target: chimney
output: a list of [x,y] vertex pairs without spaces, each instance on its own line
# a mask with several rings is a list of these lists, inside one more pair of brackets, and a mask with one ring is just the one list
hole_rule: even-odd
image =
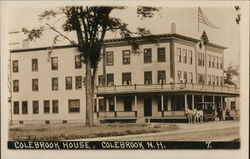
[[171,23],[171,33],[174,34],[176,33],[176,24],[175,23]]

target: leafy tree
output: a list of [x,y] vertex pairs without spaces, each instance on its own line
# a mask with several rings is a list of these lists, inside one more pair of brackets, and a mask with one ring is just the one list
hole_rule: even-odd
[[[85,83],[86,91],[86,126],[90,126],[94,125],[93,116],[94,95],[95,91],[95,84],[98,64],[101,58],[101,52],[103,45],[105,36],[107,32],[118,32],[122,38],[126,39],[131,45],[134,52],[138,51],[139,45],[133,40],[132,36],[135,34],[143,36],[150,35],[150,31],[145,28],[139,28],[134,32],[128,29],[128,24],[124,22],[120,19],[116,17],[111,17],[111,12],[114,10],[118,10],[125,9],[125,7],[94,6],[68,6],[60,8],[56,10],[47,10],[39,15],[39,19],[48,21],[52,19],[56,21],[62,21],[63,18],[63,24],[61,25],[62,31],[53,26],[46,22],[45,25],[38,28],[28,29],[23,27],[22,31],[27,35],[28,39],[32,41],[41,37],[45,31],[52,30],[57,34],[52,41],[55,43],[61,38],[68,40],[71,44],[76,46],[78,52],[81,57],[82,61],[86,67]],[[137,16],[142,19],[149,18],[153,17],[155,13],[159,11],[159,8],[147,7],[141,6],[137,8]],[[75,32],[77,39],[77,41],[72,40],[67,36],[63,34],[69,32]]]
[[239,66],[237,65],[233,66],[230,64],[224,71],[224,84],[232,85],[237,86],[237,85],[234,81],[234,79],[233,81],[234,77],[238,78],[239,76]]

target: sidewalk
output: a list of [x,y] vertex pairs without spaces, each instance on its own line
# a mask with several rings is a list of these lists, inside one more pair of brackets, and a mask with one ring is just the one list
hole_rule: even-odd
[[106,137],[94,138],[78,139],[74,141],[104,141],[121,140],[131,138],[141,137],[154,136],[167,135],[183,133],[198,132],[209,130],[220,130],[230,128],[235,128],[239,127],[240,123],[239,121],[216,121],[212,122],[206,122],[199,124],[178,123],[175,124],[181,129],[171,131],[156,133],[151,133],[134,135],[116,136]]

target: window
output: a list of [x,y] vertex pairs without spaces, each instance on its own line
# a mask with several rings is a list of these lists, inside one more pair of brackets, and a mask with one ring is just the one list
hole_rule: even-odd
[[56,57],[52,57],[51,60],[51,69],[54,70],[58,70],[58,58]]
[[215,76],[212,76],[212,85],[215,85]]
[[180,64],[181,62],[181,49],[179,48],[177,48],[177,60]]
[[144,49],[144,63],[151,63],[152,61],[152,49],[150,48],[146,48],[148,49]]
[[107,57],[107,66],[111,66],[114,65],[114,53],[112,52],[108,52],[106,53]]
[[183,63],[187,63],[187,50],[185,49],[183,49]]
[[183,75],[184,81],[182,82],[186,83],[187,81],[187,72],[185,71],[184,70]]
[[165,62],[166,61],[165,48],[165,47],[161,48],[157,48],[157,58],[158,62]]
[[50,113],[50,101],[48,100],[44,100],[44,114],[46,114]]
[[122,73],[122,85],[131,85],[132,84],[131,79],[131,73]]
[[216,76],[216,85],[219,86],[219,76]]
[[130,50],[124,50],[123,53],[123,64],[130,64]]
[[203,74],[198,74],[198,84],[205,84],[205,75]]
[[32,59],[32,70],[33,72],[38,71],[38,59]]
[[32,79],[32,91],[38,91],[38,79]]
[[223,86],[224,82],[224,81],[223,77],[220,77],[220,85]]
[[215,60],[215,65],[217,69],[219,68],[218,57],[216,55]]
[[219,58],[220,62],[219,61],[220,65],[220,69],[223,69],[223,62],[221,61],[223,61],[221,57]]
[[67,77],[65,78],[66,90],[72,90],[72,77]]
[[14,101],[13,104],[14,108],[13,111],[14,109],[14,114],[19,114],[19,102],[18,101]]
[[191,50],[188,51],[188,56],[189,62],[187,63],[192,64],[193,62],[192,63],[193,60],[193,56],[191,55],[193,55]]
[[166,82],[166,75],[165,70],[161,70],[163,71],[158,71],[157,74],[158,80],[158,84],[165,84]]
[[152,84],[152,72],[151,71],[148,71],[144,72],[144,84],[148,85],[151,84]]
[[79,113],[80,111],[80,100],[78,99],[73,99],[75,100],[70,100],[68,101],[69,105],[69,113]]
[[113,86],[114,84],[114,74],[107,74],[107,86]]
[[75,55],[75,68],[82,68],[81,56],[79,55]]
[[178,82],[180,83],[182,79],[182,71],[177,71]]
[[204,66],[204,54],[202,53],[198,53],[198,66]]
[[132,101],[131,97],[128,97],[124,98],[124,111],[132,111]]
[[99,86],[104,86],[104,76],[103,75],[99,75],[98,78],[98,82]]
[[208,85],[211,85],[211,75],[208,75]]
[[39,101],[33,101],[33,114],[39,114]]
[[193,73],[191,72],[189,72],[189,79],[190,83],[193,83]]
[[55,91],[53,90],[58,90],[58,78],[56,77],[54,78],[52,78],[52,90]]
[[210,67],[211,67],[211,56],[209,55],[207,55],[207,62],[208,62],[207,66]]
[[211,67],[214,68],[215,66],[214,60],[214,56],[211,56]]
[[[167,98],[166,96],[163,96],[163,111],[168,111],[168,107]],[[158,108],[158,112],[161,112],[162,111],[161,100],[161,96],[157,96],[157,102]]]
[[75,79],[75,89],[82,89],[82,76],[76,76]]
[[99,99],[99,111],[102,112],[106,111],[106,108],[104,103],[104,99]]
[[18,60],[14,60],[13,62],[12,60],[12,69],[13,67],[12,71],[14,72],[18,72],[19,71],[18,64]]
[[26,101],[22,101],[22,114],[28,114],[28,102]]
[[13,80],[13,92],[19,92],[19,80]]
[[58,101],[59,100],[52,100],[52,112],[53,114],[57,114],[59,112]]
[[109,106],[109,111],[114,111],[114,98],[108,98]]
[[236,110],[236,102],[235,101],[232,101],[230,102],[231,110]]

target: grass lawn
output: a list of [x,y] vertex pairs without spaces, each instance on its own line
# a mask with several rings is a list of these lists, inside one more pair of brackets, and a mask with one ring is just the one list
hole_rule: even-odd
[[25,140],[32,141],[42,141],[65,140],[78,139],[89,138],[100,137],[117,136],[121,136],[125,135],[134,134],[153,133],[166,131],[177,130],[178,126],[174,124],[156,124],[152,125],[144,124],[136,124],[128,123],[124,124],[120,123],[114,123],[110,124],[102,124],[97,126],[91,127],[86,127],[81,124],[61,124],[41,125],[35,124],[37,125],[21,125],[11,126],[9,129],[9,141],[27,141]]

